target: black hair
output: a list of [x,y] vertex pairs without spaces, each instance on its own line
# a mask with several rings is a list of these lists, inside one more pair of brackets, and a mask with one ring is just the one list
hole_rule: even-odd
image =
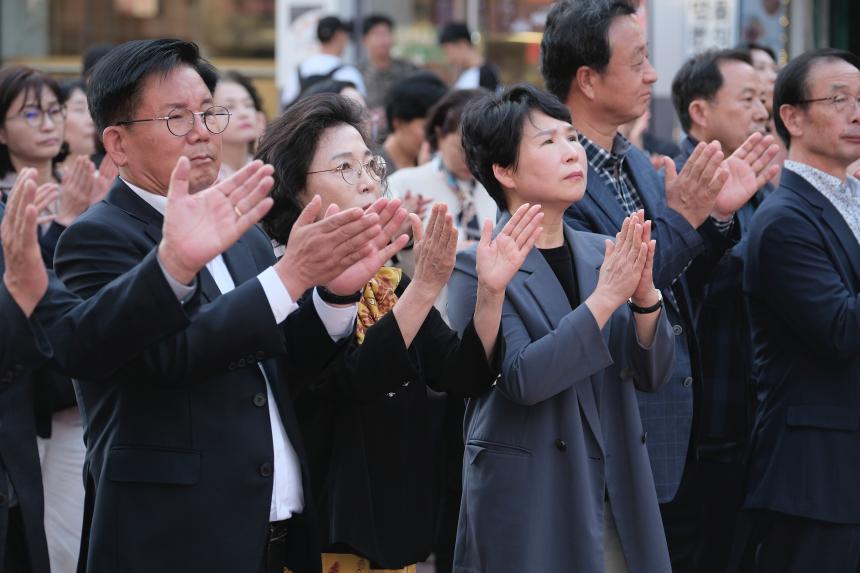
[[489,92],[483,89],[465,89],[450,91],[435,104],[429,111],[427,115],[427,122],[425,128],[425,137],[433,152],[438,151],[438,139],[440,134],[444,136],[459,131],[462,114],[467,104],[476,98]]
[[[46,73],[24,66],[10,66],[0,70],[0,127],[4,127],[13,102],[21,94],[33,93],[41,102],[41,95],[44,87],[48,88],[56,97],[61,104],[64,100],[60,88],[56,80]],[[7,145],[0,142],[0,179],[8,173],[15,171]],[[21,110],[14,110],[15,114]]]
[[636,7],[628,0],[564,0],[554,5],[548,15],[540,49],[541,55],[541,71],[547,90],[562,101],[566,101],[571,84],[579,68],[583,66],[589,67],[599,73],[604,72],[611,58],[611,50],[609,42],[609,28],[616,17],[636,14]]
[[376,14],[371,14],[365,17],[362,22],[362,33],[365,37],[373,27],[380,25],[386,25],[391,31],[395,27],[392,19],[386,15],[375,13]]
[[761,44],[753,42],[748,42],[739,45],[738,48],[749,52],[756,50],[762,51],[768,54],[773,61],[777,63],[777,56],[775,52],[771,47]]
[[556,96],[528,84],[518,84],[498,95],[486,95],[468,102],[461,119],[462,142],[467,163],[472,174],[486,189],[501,211],[507,211],[508,207],[503,188],[493,173],[493,165],[517,168],[519,151],[524,124],[536,110],[561,121],[571,122],[570,111]]
[[330,42],[335,36],[337,32],[342,30],[348,34],[350,33],[350,26],[339,18],[335,16],[327,16],[320,19],[317,26],[317,38],[319,42],[324,44]]
[[719,67],[722,62],[733,61],[741,62],[753,66],[749,52],[737,49],[725,49],[723,50],[709,50],[693,56],[687,60],[677,72],[672,83],[672,101],[684,131],[688,133],[692,125],[692,119],[689,112],[689,106],[696,99],[712,100],[723,85],[724,79]]
[[269,236],[282,244],[287,243],[291,230],[303,208],[299,197],[306,187],[307,174],[323,133],[329,128],[348,124],[358,130],[367,144],[368,138],[363,128],[365,119],[362,108],[349,98],[335,94],[325,93],[301,99],[290,105],[281,116],[270,124],[260,143],[256,158],[273,165],[275,182],[271,194],[275,204],[263,220],[262,225]]
[[444,82],[436,75],[428,71],[418,71],[405,76],[393,85],[386,96],[385,107],[386,117],[389,133],[394,131],[393,123],[395,119],[407,122],[419,118],[425,117],[430,108],[446,94],[448,89]]
[[324,93],[329,93],[340,94],[343,89],[348,88],[352,88],[357,90],[357,86],[351,81],[330,79],[325,79],[313,84],[300,94],[299,98],[303,98]]
[[97,62],[109,52],[115,46],[111,43],[98,43],[91,46],[84,52],[82,60],[82,70],[81,75],[85,82],[88,81],[93,69]]
[[197,44],[176,39],[158,39],[129,41],[113,48],[95,65],[88,86],[88,106],[100,137],[104,129],[121,121],[132,119],[140,98],[145,80],[154,74],[166,75],[179,66],[187,65],[198,73],[210,92],[214,91],[217,80],[217,72],[200,54]]
[[784,142],[787,148],[790,147],[791,135],[782,120],[779,110],[782,105],[790,105],[800,107],[804,107],[809,104],[801,103],[810,98],[808,82],[808,77],[813,66],[820,61],[835,60],[840,59],[860,70],[860,57],[848,51],[831,48],[823,48],[805,52],[791,60],[786,65],[778,74],[774,88],[773,115],[776,132]]
[[232,82],[241,85],[248,93],[253,102],[254,107],[258,111],[263,111],[262,99],[253,82],[249,77],[236,70],[230,70],[221,74],[219,81]]
[[444,27],[440,32],[438,41],[440,45],[448,43],[455,43],[464,41],[472,45],[472,37],[468,26],[462,22],[451,22]]
[[79,78],[77,79],[73,79],[61,81],[59,84],[61,95],[60,101],[65,104],[77,89],[86,95],[87,91],[87,84],[83,79]]

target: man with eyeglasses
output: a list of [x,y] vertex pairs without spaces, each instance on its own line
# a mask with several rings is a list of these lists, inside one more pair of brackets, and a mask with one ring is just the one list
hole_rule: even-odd
[[[356,323],[355,303],[331,304],[321,299],[316,284],[338,298],[353,294],[406,240],[380,246],[380,236],[393,237],[406,215],[396,202],[381,200],[365,210],[320,213],[320,200],[315,198],[301,214],[282,258],[277,263],[266,235],[254,227],[195,276],[202,302],[193,308],[190,327],[149,347],[145,353],[102,382],[81,381],[77,383],[87,439],[87,513],[81,562],[89,572],[137,571],[230,572],[278,571],[318,573],[321,568],[310,497],[303,495],[308,475],[291,400],[343,347]],[[119,168],[119,179],[104,201],[93,207],[64,233],[58,245],[55,268],[70,289],[85,298],[133,265],[161,239],[159,229],[173,166],[181,156],[187,158],[189,191],[193,194],[215,182],[220,167],[220,135],[230,118],[225,109],[212,106],[215,70],[201,58],[196,45],[178,40],[144,40],[116,46],[96,65],[89,86],[88,102],[108,154]],[[187,228],[185,241],[198,241],[195,228]],[[271,175],[270,165],[259,169],[259,174]]]
[[749,304],[757,369],[757,411],[748,466],[746,499],[746,544],[738,543],[736,570],[762,572],[818,571],[823,573],[860,570],[860,493],[855,480],[860,471],[860,222],[860,181],[846,174],[847,167],[860,156],[860,57],[842,50],[822,49],[805,53],[788,63],[778,76],[774,90],[774,127],[789,149],[777,190],[763,203],[752,220],[743,281]]

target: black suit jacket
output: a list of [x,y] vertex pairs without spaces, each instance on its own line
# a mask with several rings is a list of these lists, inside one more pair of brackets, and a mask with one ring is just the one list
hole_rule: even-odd
[[[48,573],[49,564],[43,524],[44,508],[40,465],[37,450],[33,407],[35,371],[49,369],[62,372],[69,376],[89,376],[99,380],[133,357],[146,345],[188,324],[186,313],[166,281],[153,252],[146,256],[142,264],[107,287],[98,295],[86,302],[69,292],[49,270],[49,288],[30,318],[25,316],[4,286],[0,283],[0,429],[0,564],[4,561],[10,500],[7,483],[14,484],[13,499],[20,509],[25,529],[26,550],[33,573]],[[159,312],[163,321],[155,322],[140,318]],[[3,253],[0,249],[0,276],[5,268]],[[4,210],[0,204],[0,221]]]
[[752,220],[744,277],[744,289],[749,299],[758,374],[757,385],[759,401],[750,459],[746,507],[767,509],[829,522],[860,524],[860,493],[855,482],[860,469],[860,422],[860,244],[832,203],[800,176],[784,168],[779,188],[764,202]]
[[[90,572],[182,571],[217,572],[255,571],[263,561],[273,483],[273,449],[265,380],[257,365],[263,363],[288,436],[301,461],[305,457],[289,394],[314,378],[338,351],[311,304],[302,305],[279,327],[256,275],[274,262],[273,250],[263,232],[254,227],[223,255],[237,288],[223,296],[206,269],[197,276],[201,286],[201,303],[188,307],[192,323],[182,331],[148,347],[142,355],[104,382],[81,381],[77,384],[87,444],[89,550],[82,560]],[[91,208],[61,236],[54,267],[71,290],[87,298],[105,283],[135,265],[161,238],[162,216],[119,180],[103,202]],[[290,531],[291,557],[287,565],[296,573],[320,571],[318,546],[312,538],[312,497],[305,494],[305,512]],[[304,491],[308,491],[306,467],[302,462]]]

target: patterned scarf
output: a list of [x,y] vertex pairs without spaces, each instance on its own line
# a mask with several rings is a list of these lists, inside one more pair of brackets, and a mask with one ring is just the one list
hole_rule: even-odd
[[356,339],[359,344],[363,343],[367,329],[380,320],[392,309],[398,299],[395,292],[402,278],[402,270],[394,267],[382,267],[363,289],[361,299],[358,304],[358,310],[356,334]]

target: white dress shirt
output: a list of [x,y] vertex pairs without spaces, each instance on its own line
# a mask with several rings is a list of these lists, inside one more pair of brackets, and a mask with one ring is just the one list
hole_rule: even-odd
[[[274,459],[274,470],[273,491],[270,509],[270,521],[288,520],[293,514],[302,512],[304,504],[300,461],[287,435],[277,407],[265,369],[258,363],[259,368],[266,382],[269,417],[271,422]],[[257,276],[269,303],[276,323],[280,325],[298,306],[272,267],[268,267]],[[357,317],[357,305],[346,307],[332,307],[321,300],[315,290],[313,294],[313,303],[329,335],[336,341],[350,334]],[[206,267],[223,295],[236,287],[222,256],[218,254]],[[166,197],[148,192],[122,179],[129,188],[160,213],[164,214],[167,202]]]

